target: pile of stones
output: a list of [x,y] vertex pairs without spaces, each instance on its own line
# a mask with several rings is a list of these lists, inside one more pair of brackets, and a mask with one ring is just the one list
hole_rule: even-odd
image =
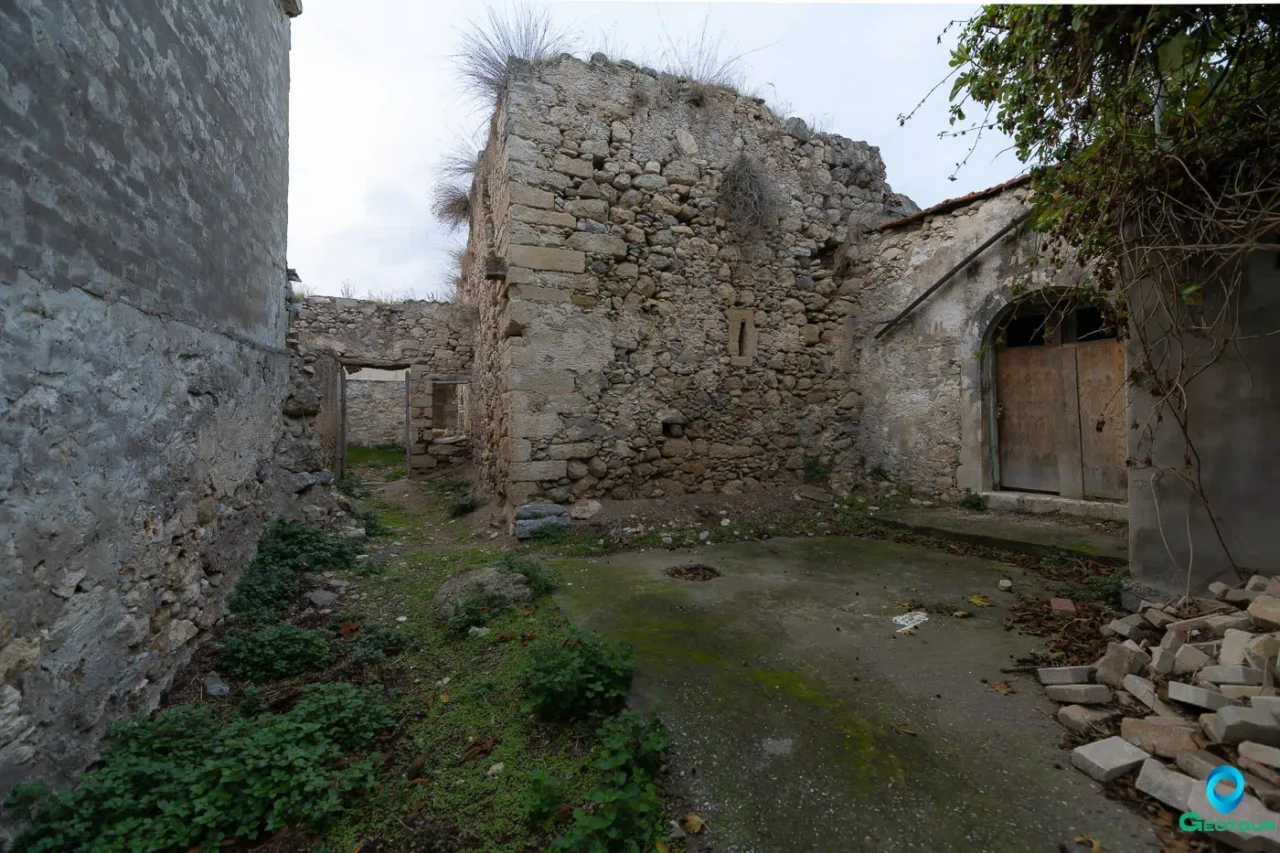
[[[1164,604],[1143,602],[1138,612],[1112,622],[1101,630],[1115,639],[1095,665],[1043,668],[1037,673],[1048,697],[1062,704],[1057,718],[1070,732],[1098,739],[1073,750],[1072,765],[1103,784],[1137,772],[1136,788],[1177,812],[1195,812],[1205,819],[1280,825],[1280,691],[1276,687],[1277,657],[1280,652],[1280,580],[1256,576],[1235,587],[1220,583],[1209,586],[1213,598],[1186,597]],[[1243,773],[1247,794],[1226,818],[1209,802],[1204,781],[1218,765],[1231,764]],[[1230,829],[1213,835],[1237,849],[1280,851],[1280,832]],[[1229,796],[1235,786],[1228,780],[1214,790]]]

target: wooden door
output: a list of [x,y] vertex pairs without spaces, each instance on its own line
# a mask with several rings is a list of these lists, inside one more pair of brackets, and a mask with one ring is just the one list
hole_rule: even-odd
[[1063,416],[1064,406],[1061,376],[1061,348],[1053,346],[1023,346],[997,349],[996,357],[996,406],[1001,488],[1056,493],[1060,491],[1059,450],[1063,437]]
[[1079,404],[1080,448],[1084,496],[1118,499],[1127,499],[1128,474],[1127,461],[1127,409],[1124,346],[1116,339],[1081,342],[1075,345],[1077,385]]

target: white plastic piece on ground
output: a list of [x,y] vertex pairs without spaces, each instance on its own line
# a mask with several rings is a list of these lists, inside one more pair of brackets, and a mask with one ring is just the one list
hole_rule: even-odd
[[902,626],[897,633],[903,633],[919,625],[928,620],[928,614],[924,611],[912,611],[910,612],[893,617],[893,622]]

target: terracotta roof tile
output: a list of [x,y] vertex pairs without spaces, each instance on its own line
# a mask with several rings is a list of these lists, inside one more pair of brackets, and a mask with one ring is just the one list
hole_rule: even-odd
[[955,198],[948,199],[903,218],[884,223],[876,227],[874,231],[886,231],[917,223],[931,216],[949,212],[977,201],[997,195],[1005,191],[1028,183],[1032,177],[1027,174],[986,189]]

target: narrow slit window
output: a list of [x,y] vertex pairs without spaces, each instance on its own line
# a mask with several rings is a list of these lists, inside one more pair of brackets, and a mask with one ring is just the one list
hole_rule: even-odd
[[737,334],[735,342],[735,350],[734,355],[741,357],[745,355],[746,337],[746,321],[739,321],[737,325]]

